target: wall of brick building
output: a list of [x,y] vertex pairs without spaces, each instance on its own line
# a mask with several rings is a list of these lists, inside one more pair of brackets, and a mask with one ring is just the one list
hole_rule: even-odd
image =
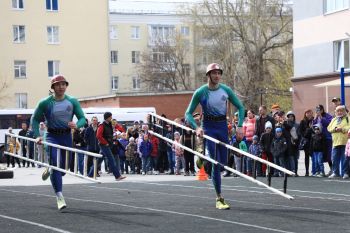
[[[332,76],[325,78],[315,78],[310,80],[304,79],[306,80],[299,81],[293,80],[293,110],[296,115],[297,121],[300,121],[303,117],[304,112],[308,109],[312,109],[314,112],[317,104],[322,104],[327,112],[327,106],[328,108],[328,112],[333,115],[334,111],[334,106],[331,101],[333,97],[340,97],[340,86],[331,86],[327,88],[325,87],[315,87],[315,85],[337,79],[340,76]],[[349,88],[345,88],[345,102],[347,107],[349,108],[350,98],[350,92]],[[326,93],[328,88],[328,100]]]
[[[155,107],[158,115],[164,114],[170,119],[174,119],[178,117],[183,117],[189,103],[192,97],[192,93],[182,93],[178,94],[159,94],[155,95],[133,96],[126,96],[110,97],[92,100],[86,100],[80,101],[82,108],[89,107],[148,107]],[[199,111],[199,108],[196,110]]]

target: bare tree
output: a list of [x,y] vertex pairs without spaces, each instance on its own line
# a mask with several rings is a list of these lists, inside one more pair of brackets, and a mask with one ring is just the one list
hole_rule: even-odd
[[[205,51],[209,53],[210,60],[208,62],[218,62],[224,65],[226,83],[234,88],[243,98],[247,106],[255,108],[260,104],[260,95],[258,90],[268,88],[272,82],[275,69],[282,69],[287,67],[291,59],[285,59],[286,51],[291,50],[292,38],[292,16],[289,7],[284,4],[284,0],[206,0],[195,6],[192,10],[193,17],[201,36],[205,38]],[[289,56],[292,53],[286,52]],[[291,73],[284,72],[286,75]],[[282,78],[290,78],[286,76]]]
[[189,41],[184,39],[179,35],[173,35],[172,37],[166,38],[158,38],[150,49],[141,54],[141,61],[137,67],[138,72],[140,76],[141,82],[148,90],[157,91],[166,91],[187,90],[191,89],[190,74],[190,63],[188,58],[190,46]]

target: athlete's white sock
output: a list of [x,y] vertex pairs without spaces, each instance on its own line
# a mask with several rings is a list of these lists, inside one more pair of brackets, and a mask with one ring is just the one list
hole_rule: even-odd
[[63,196],[62,192],[56,192],[56,195],[58,198],[63,197]]

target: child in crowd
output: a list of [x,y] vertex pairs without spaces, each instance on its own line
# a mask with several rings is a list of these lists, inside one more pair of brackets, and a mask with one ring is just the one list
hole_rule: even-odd
[[[173,150],[175,154],[175,173],[176,175],[180,175],[180,166],[182,165],[183,169],[185,166],[184,151],[180,146],[173,144]],[[182,143],[180,141],[180,134],[179,132],[175,132],[174,135],[174,141],[178,143]]]
[[[233,156],[230,156],[228,160],[228,166],[231,167],[235,164],[235,169],[240,172],[243,172],[243,163],[242,156],[241,154],[237,152],[233,152]],[[235,138],[234,139],[232,143],[232,146],[242,150],[246,152],[248,152],[248,149],[246,144],[244,140],[243,139],[244,137],[244,133],[242,132],[236,132]],[[230,172],[226,171],[223,176],[226,177],[230,176],[231,174]]]
[[313,130],[315,132],[312,134],[310,144],[312,156],[312,176],[322,177],[326,177],[325,176],[323,161],[323,156],[325,151],[326,141],[325,137],[322,133],[322,126],[321,124],[317,124],[313,126]]
[[126,147],[126,151],[125,156],[126,154],[126,160],[125,165],[127,169],[130,165],[130,174],[135,174],[135,164],[137,153],[137,145],[136,145],[134,137],[130,137],[129,139],[129,143]]
[[[258,157],[262,156],[261,155],[261,151],[259,143],[258,145],[259,139],[259,138],[256,134],[255,136],[254,134],[252,143],[249,148],[249,153]],[[254,168],[254,172],[253,169],[253,159],[248,157],[247,157],[247,174],[248,176],[252,176],[253,172],[255,173],[255,165]]]
[[[285,153],[287,149],[287,144],[286,140],[282,135],[282,128],[279,127],[275,129],[275,136],[272,142],[271,147],[271,152],[273,156],[274,162],[276,164],[282,167],[286,166],[285,165],[284,163],[285,159]],[[282,176],[283,176],[281,172],[280,174],[277,169],[275,169],[274,174],[275,177]]]
[[[9,152],[14,154],[18,154],[20,146],[20,144],[16,139],[15,137],[11,137],[9,141],[8,153]],[[9,155],[6,155],[7,165],[8,168],[11,162],[13,169],[15,166],[15,161],[14,161],[15,159],[17,163],[19,168],[21,167],[19,159]]]
[[125,166],[126,156],[125,157],[126,146],[128,145],[129,141],[127,138],[127,134],[125,132],[121,132],[123,133],[118,134],[120,138],[117,140],[120,142],[119,151],[118,155],[119,153],[120,164],[121,174],[125,173],[124,172],[124,170],[127,175],[128,173],[128,168],[129,167]]
[[343,178],[343,179],[347,179],[349,178],[350,168],[350,129],[347,134],[348,138],[345,151],[345,158],[343,166],[343,172],[344,170],[343,175],[344,173]]
[[[265,124],[265,130],[263,134],[261,135],[260,142],[259,142],[262,154],[262,159],[272,162],[273,162],[273,158],[271,152],[271,145],[274,137],[272,131],[272,123],[269,121],[268,120]],[[262,166],[261,170],[262,174],[258,174],[259,177],[261,175],[264,176],[268,173],[266,173],[267,167],[265,164],[258,163],[258,166]],[[271,170],[269,171],[271,175],[273,173],[272,169],[270,168]],[[259,173],[259,171],[261,169],[257,169]]]
[[144,134],[143,139],[140,145],[140,149],[142,164],[142,175],[146,175],[146,172],[149,171],[149,166],[151,153],[153,148],[152,149],[152,145],[149,139],[149,135],[148,134]]

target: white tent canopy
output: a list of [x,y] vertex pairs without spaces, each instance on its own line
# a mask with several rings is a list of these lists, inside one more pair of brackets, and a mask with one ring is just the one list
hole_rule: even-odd
[[[314,85],[316,87],[326,87],[335,86],[339,86],[341,85],[341,81],[340,78],[337,78],[337,79],[330,81],[325,82]],[[346,86],[350,85],[350,79],[348,78],[344,78],[344,82]]]

